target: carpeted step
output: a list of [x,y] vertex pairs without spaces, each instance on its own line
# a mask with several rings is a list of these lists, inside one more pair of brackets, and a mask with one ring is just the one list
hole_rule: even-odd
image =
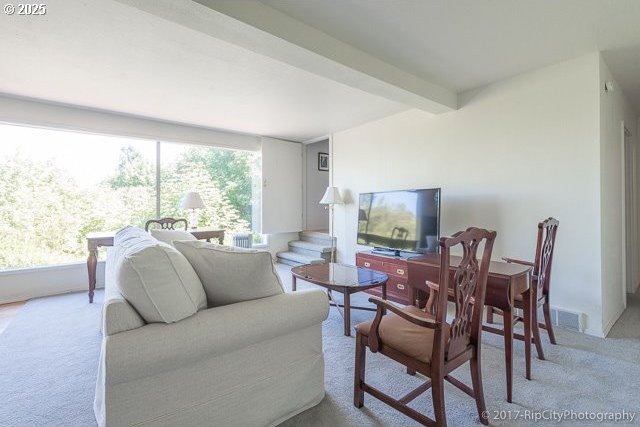
[[330,255],[332,249],[330,245],[326,245],[313,243],[308,241],[302,241],[290,241],[288,244],[290,249],[295,248],[303,249],[303,250],[317,253],[318,254],[329,253]]
[[[317,245],[321,245],[331,247],[331,237],[328,233],[321,231],[317,231],[307,230],[299,233],[299,240],[309,242]],[[334,236],[334,246],[337,239]]]
[[322,264],[326,262],[325,259],[318,257],[313,257],[290,251],[283,251],[276,254],[278,262],[280,262],[289,265],[317,264]]
[[330,263],[331,257],[331,251],[323,253],[314,250],[306,249],[302,247],[289,246],[289,251],[308,257],[313,258],[321,258]]
[[277,263],[287,265],[292,267],[296,267],[305,264],[303,264],[293,261],[283,258],[277,257],[276,260]]

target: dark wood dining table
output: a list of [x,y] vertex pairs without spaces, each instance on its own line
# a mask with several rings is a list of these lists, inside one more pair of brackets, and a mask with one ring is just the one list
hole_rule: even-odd
[[[530,286],[531,267],[503,262],[492,261],[489,268],[485,304],[500,309],[504,314],[504,337],[507,393],[507,401],[512,403],[513,351],[514,300],[517,295],[526,294]],[[426,284],[427,280],[437,283],[439,278],[440,258],[439,254],[427,254],[409,258],[407,262],[408,266],[408,283],[413,294],[413,301],[424,301],[420,294],[428,293],[429,289]],[[451,273],[453,275],[462,257],[451,256]],[[525,340],[525,354],[530,360],[531,346],[531,340]],[[487,325],[483,325],[484,330],[491,331],[495,329]]]

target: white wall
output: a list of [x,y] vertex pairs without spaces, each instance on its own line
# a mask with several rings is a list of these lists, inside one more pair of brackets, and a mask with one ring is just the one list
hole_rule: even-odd
[[298,240],[298,232],[290,232],[288,233],[280,233],[276,234],[268,235],[268,245],[266,249],[270,252],[275,260],[276,253],[282,251],[288,250],[288,242],[291,241]]
[[[622,122],[632,133],[632,141],[637,147],[636,122],[636,113],[631,105],[626,99],[619,85],[615,81],[604,60],[600,56],[599,65],[600,130],[601,145],[600,156],[601,190],[601,207],[602,291],[602,314],[604,335],[608,332],[625,308],[625,300],[626,284],[624,280],[624,253],[625,237],[623,233],[625,216],[623,207],[624,197],[624,186],[623,137]],[[606,81],[613,81],[615,91],[605,92],[604,86]],[[637,264],[640,260],[636,259],[633,264]]]
[[[32,298],[63,293],[83,291],[88,292],[88,275],[86,263],[76,263],[64,265],[6,271],[0,272],[0,304],[26,300]],[[98,262],[96,278],[98,288],[104,287],[104,261]]]
[[329,217],[328,210],[319,204],[329,183],[329,171],[318,171],[318,153],[325,153],[329,154],[329,141],[325,140],[314,143],[305,146],[305,211],[305,228],[308,230],[329,230]]
[[357,199],[360,192],[429,187],[442,187],[442,234],[446,235],[473,225],[495,229],[498,233],[493,256],[496,260],[503,256],[533,259],[537,222],[549,216],[555,216],[560,222],[553,274],[552,305],[586,314],[586,332],[602,336],[600,199],[599,94],[599,55],[595,53],[506,80],[460,95],[461,109],[435,116],[412,110],[334,134],[334,183],[345,193],[346,205],[336,207],[336,227],[339,261],[354,262],[357,226]]

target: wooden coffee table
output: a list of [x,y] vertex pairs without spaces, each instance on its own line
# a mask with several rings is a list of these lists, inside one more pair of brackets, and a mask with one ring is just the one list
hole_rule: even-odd
[[[331,304],[337,307],[338,311],[343,314],[344,324],[344,336],[350,336],[350,309],[356,309],[372,311],[376,311],[375,308],[351,306],[350,301],[350,295],[359,292],[379,286],[382,287],[382,298],[386,300],[386,287],[388,275],[372,270],[355,266],[337,263],[326,263],[324,264],[314,264],[299,266],[292,269],[292,291],[296,291],[296,280],[300,279],[322,287],[326,288]],[[332,297],[332,290],[344,294],[344,304],[338,304]],[[339,310],[342,306],[344,309],[344,314]]]

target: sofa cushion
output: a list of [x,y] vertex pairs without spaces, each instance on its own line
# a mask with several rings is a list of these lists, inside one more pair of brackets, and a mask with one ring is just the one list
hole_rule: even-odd
[[133,227],[128,227],[116,233],[113,246],[117,249],[114,263],[116,284],[121,293],[147,323],[159,322],[170,323],[178,321],[195,314],[198,310],[206,308],[206,296],[199,278],[185,257],[173,247],[157,241],[144,231]]
[[189,261],[203,284],[207,298],[209,307],[213,307],[262,298],[284,293],[284,289],[272,261],[271,254],[266,251],[228,247],[200,241],[174,241],[175,246]]
[[151,236],[159,241],[166,243],[173,246],[173,241],[178,240],[197,240],[195,236],[191,233],[187,231],[183,230],[169,230],[155,229],[151,229],[150,232]]
[[120,292],[115,281],[115,273],[114,262],[119,255],[120,247],[109,247],[106,251],[104,299],[102,314],[102,332],[104,336],[113,335],[117,333],[138,328],[145,325],[145,321]]

